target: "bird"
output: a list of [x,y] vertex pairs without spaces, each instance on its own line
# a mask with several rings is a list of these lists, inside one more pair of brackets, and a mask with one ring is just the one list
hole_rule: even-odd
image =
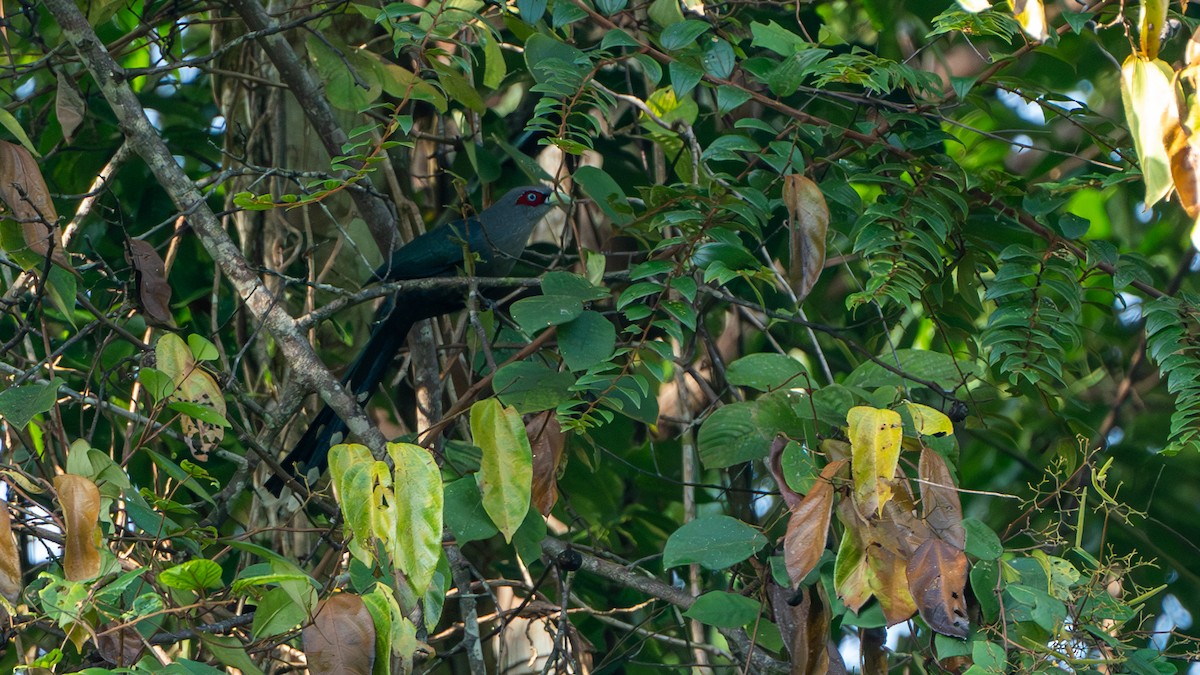
[[[469,251],[473,258],[472,268],[475,276],[494,277],[509,274],[524,250],[534,226],[555,206],[564,202],[560,194],[545,186],[526,186],[513,189],[476,216],[442,224],[417,237],[394,252],[386,263],[373,273],[375,281],[402,281],[452,276],[467,268],[464,252]],[[463,290],[445,287],[402,290],[385,301],[376,312],[370,338],[342,377],[342,383],[362,402],[383,378],[389,365],[406,341],[409,330],[416,322],[456,311],[464,306]],[[347,426],[329,406],[324,406],[313,420],[301,438],[281,463],[284,469],[302,475],[315,469],[322,473],[327,466],[329,449],[334,436],[346,432]],[[285,482],[276,474],[265,485],[274,494],[280,493]]]

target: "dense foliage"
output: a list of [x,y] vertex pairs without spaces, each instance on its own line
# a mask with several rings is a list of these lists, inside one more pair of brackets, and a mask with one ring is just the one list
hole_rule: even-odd
[[[1190,232],[1200,208],[1196,20],[1158,0],[1061,4],[862,0],[777,3],[682,0],[557,0],[306,3],[24,0],[5,4],[1,162],[0,441],[8,505],[0,517],[0,589],[10,638],[3,667],[265,672],[306,663],[315,672],[496,671],[644,672],[727,666],[747,672],[1184,672],[1199,655],[1189,612],[1200,610],[1196,523],[1200,504],[1200,293]],[[512,278],[371,283],[383,256],[429,226],[478,211],[510,187],[546,182],[574,198],[542,223]],[[467,309],[421,325],[364,416],[335,378],[365,340],[377,299],[422,284],[461,288]],[[356,442],[334,448],[328,480],[310,473],[279,499],[261,488],[322,401],[347,418]]]

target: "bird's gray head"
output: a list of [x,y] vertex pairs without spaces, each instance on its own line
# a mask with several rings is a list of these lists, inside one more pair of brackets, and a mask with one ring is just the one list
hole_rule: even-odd
[[499,199],[490,207],[484,211],[485,223],[489,216],[497,216],[496,222],[514,227],[527,225],[530,230],[556,204],[555,193],[551,188],[543,186],[526,186],[512,189]]
[[528,239],[535,225],[555,206],[562,202],[551,188],[543,186],[527,186],[512,189],[479,214],[483,234],[493,255],[481,255],[483,259],[477,269],[478,273],[485,276],[501,276],[508,273],[516,260],[524,250]]

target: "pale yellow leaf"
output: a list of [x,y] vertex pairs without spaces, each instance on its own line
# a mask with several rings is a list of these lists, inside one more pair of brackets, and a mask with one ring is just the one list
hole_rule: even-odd
[[851,470],[854,486],[854,497],[860,512],[865,515],[882,513],[883,507],[892,495],[892,482],[899,459],[902,437],[902,422],[899,414],[891,410],[862,406],[856,406],[847,413],[848,434],[852,448]]
[[941,412],[931,407],[917,403],[905,401],[905,405],[915,425],[918,434],[939,437],[953,433],[953,425],[949,418]]
[[1026,34],[1032,39],[1039,42],[1045,41],[1049,35],[1048,31],[1044,3],[1040,0],[1014,0],[1014,16]]
[[1174,73],[1169,66],[1160,60],[1149,60],[1131,54],[1123,64],[1121,76],[1122,101],[1142,171],[1146,190],[1144,204],[1149,208],[1166,196],[1172,187],[1170,161],[1164,142],[1167,130],[1178,123],[1178,111],[1176,101],[1176,89],[1172,82]]

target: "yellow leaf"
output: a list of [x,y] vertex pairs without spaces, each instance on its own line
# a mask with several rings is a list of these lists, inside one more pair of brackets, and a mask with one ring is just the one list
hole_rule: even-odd
[[1045,41],[1048,36],[1047,24],[1044,5],[1041,0],[1014,0],[1014,16],[1026,34],[1032,39],[1039,42]]
[[1172,83],[1173,72],[1169,66],[1160,60],[1149,60],[1132,54],[1122,65],[1121,85],[1123,105],[1141,167],[1146,188],[1144,205],[1149,208],[1166,196],[1172,187],[1170,162],[1164,142],[1166,131],[1179,122],[1175,88]]
[[1141,1],[1138,27],[1141,52],[1147,59],[1157,59],[1161,42],[1161,35],[1167,19],[1168,0],[1145,0]]
[[939,437],[953,433],[953,427],[949,418],[940,411],[925,405],[906,401],[905,404],[919,434]]
[[852,461],[851,465],[854,488],[854,497],[860,512],[865,515],[882,513],[883,507],[892,495],[892,482],[898,462],[902,438],[902,422],[899,414],[895,411],[862,406],[851,408],[847,415],[848,433],[852,448]]
[[991,4],[985,0],[958,0],[959,6],[965,11],[973,13],[978,13],[991,8]]

